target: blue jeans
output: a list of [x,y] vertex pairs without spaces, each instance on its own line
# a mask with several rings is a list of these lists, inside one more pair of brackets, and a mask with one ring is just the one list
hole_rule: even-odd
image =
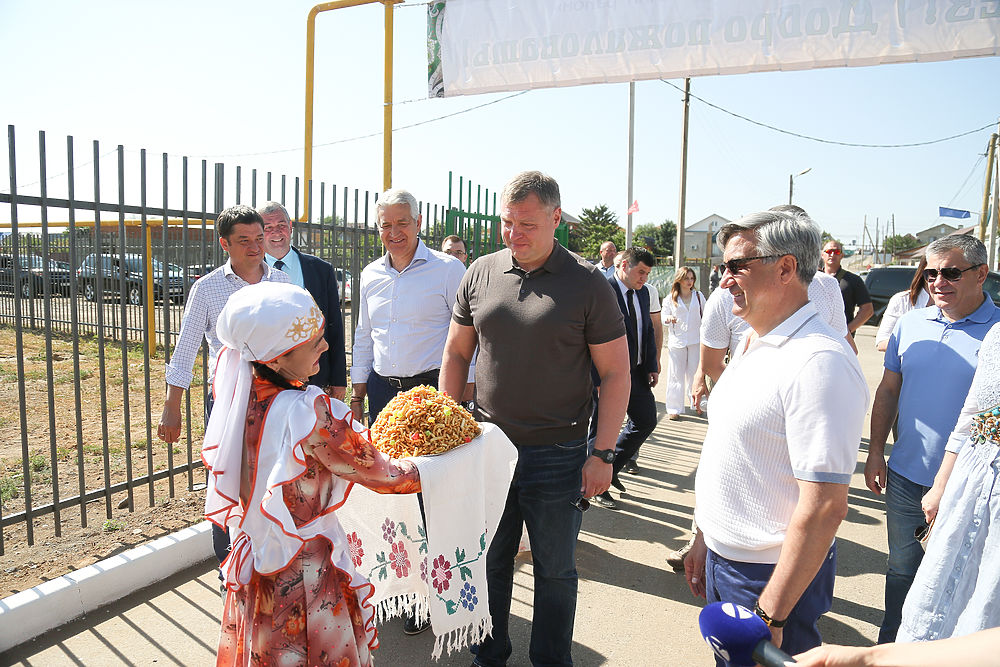
[[[802,594],[788,617],[783,633],[781,649],[792,656],[822,644],[817,624],[817,619],[831,608],[836,570],[836,544],[834,543],[813,580]],[[744,563],[727,559],[709,550],[706,560],[706,595],[708,603],[721,601],[734,602],[752,610],[773,572],[775,564]],[[716,662],[719,667],[726,667],[727,663],[716,656]]]
[[530,539],[534,573],[534,601],[529,656],[533,666],[572,666],[571,650],[575,615],[578,577],[575,562],[575,548],[583,513],[573,505],[580,497],[582,467],[587,457],[586,440],[582,438],[564,443],[542,446],[517,446],[519,456],[501,519],[487,555],[487,574],[490,613],[493,625],[492,635],[479,645],[474,663],[488,667],[502,667],[513,651],[508,632],[515,558],[524,524]]
[[885,585],[885,611],[878,638],[878,644],[894,642],[901,620],[902,606],[923,557],[924,552],[914,535],[916,529],[924,524],[925,520],[921,505],[922,497],[930,488],[913,482],[889,469],[885,493],[888,542],[888,564]]

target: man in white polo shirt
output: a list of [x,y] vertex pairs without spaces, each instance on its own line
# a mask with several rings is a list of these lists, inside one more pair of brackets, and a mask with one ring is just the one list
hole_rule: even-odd
[[847,511],[848,488],[856,461],[869,394],[863,374],[850,345],[821,318],[807,297],[820,247],[820,229],[808,219],[773,210],[748,216],[721,228],[717,239],[727,267],[719,287],[733,293],[733,311],[751,326],[738,345],[741,352],[723,373],[709,397],[710,421],[697,474],[695,515],[699,531],[684,569],[692,592],[711,601],[731,601],[752,609],[770,626],[774,643],[793,655],[822,643],[815,622],[831,605],[836,565],[835,534]]

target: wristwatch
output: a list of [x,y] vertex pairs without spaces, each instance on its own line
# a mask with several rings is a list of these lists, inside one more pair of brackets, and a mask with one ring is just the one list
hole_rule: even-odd
[[614,449],[594,449],[591,455],[596,457],[605,463],[610,464],[614,462],[616,456]]

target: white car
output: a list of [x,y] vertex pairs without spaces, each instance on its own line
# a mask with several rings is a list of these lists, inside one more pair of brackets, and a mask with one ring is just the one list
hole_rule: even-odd
[[[342,301],[346,303],[351,303],[352,283],[352,276],[350,272],[337,268],[335,268],[335,274],[339,293]],[[346,283],[345,280],[345,274],[346,276]]]

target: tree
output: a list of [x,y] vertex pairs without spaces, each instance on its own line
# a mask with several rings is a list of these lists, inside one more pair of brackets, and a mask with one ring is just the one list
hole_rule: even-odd
[[903,251],[919,247],[924,244],[910,233],[905,235],[897,235],[886,237],[883,242],[883,248],[885,252],[894,253]]
[[579,244],[577,252],[584,257],[595,258],[599,256],[600,246],[607,241],[611,240],[620,251],[625,247],[625,237],[624,230],[619,226],[617,215],[604,204],[600,204],[593,208],[584,208],[580,216],[581,223],[580,227]]
[[658,225],[648,223],[637,226],[633,230],[633,245],[650,246],[651,252],[660,257],[672,255],[676,237],[676,224],[669,219]]

